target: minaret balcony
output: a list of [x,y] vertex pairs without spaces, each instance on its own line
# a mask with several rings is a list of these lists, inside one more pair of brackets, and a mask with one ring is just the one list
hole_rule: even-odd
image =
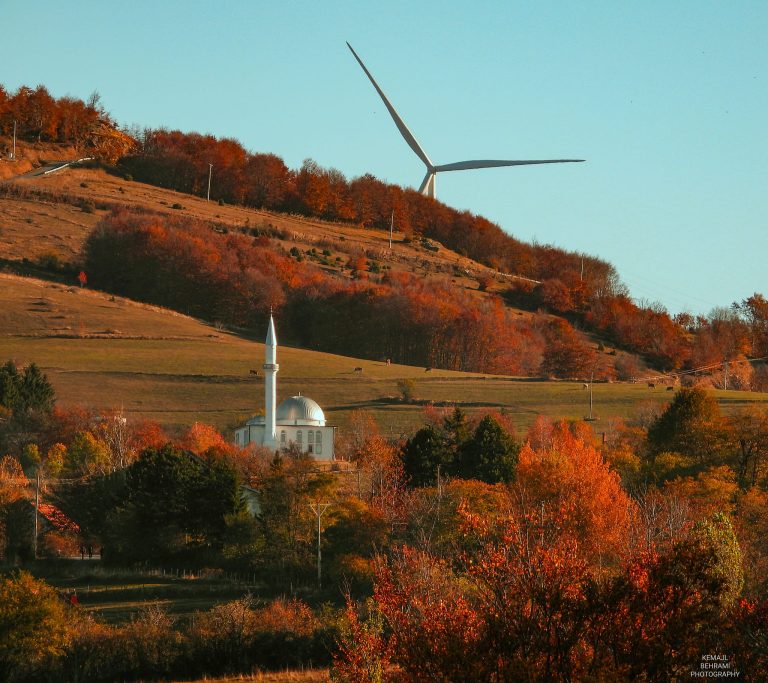
[[266,363],[262,366],[264,371],[273,371],[277,372],[279,369],[279,364],[275,363]]

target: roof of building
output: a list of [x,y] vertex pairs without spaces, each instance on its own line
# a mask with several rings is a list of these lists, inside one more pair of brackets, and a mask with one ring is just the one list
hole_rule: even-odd
[[45,503],[38,504],[38,510],[40,514],[56,531],[63,532],[67,532],[80,533],[80,528],[77,523],[72,520],[63,512],[53,504]]
[[298,425],[325,426],[325,416],[319,405],[313,400],[304,396],[293,396],[285,400],[278,406],[276,414],[276,423],[279,425]]

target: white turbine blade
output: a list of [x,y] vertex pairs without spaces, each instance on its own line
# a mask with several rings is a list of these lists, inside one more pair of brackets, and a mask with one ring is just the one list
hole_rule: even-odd
[[542,164],[583,162],[585,160],[577,159],[559,159],[556,160],[475,160],[459,162],[435,166],[434,169],[437,172],[443,172],[474,169],[524,165]]
[[417,141],[377,83],[360,58],[348,42],[347,45],[378,93],[387,108],[397,127],[407,143],[420,159],[431,169],[434,166]]

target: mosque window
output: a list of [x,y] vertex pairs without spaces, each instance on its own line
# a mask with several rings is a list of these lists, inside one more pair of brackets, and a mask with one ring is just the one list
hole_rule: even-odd
[[296,440],[298,445],[301,446],[303,442],[303,434],[302,430],[298,430],[297,433]]
[[317,455],[322,454],[322,433],[319,429],[315,433],[315,440],[316,450]]
[[286,444],[286,438],[287,440],[286,432],[285,430],[281,430],[280,437],[280,443],[283,448]]
[[313,444],[314,442],[314,433],[312,430],[308,430],[308,444]]

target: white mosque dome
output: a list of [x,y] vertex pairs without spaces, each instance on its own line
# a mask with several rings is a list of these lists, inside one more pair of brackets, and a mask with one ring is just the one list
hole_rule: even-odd
[[317,426],[325,426],[325,416],[320,406],[313,400],[304,396],[299,395],[288,398],[279,404],[276,413],[276,424],[283,424]]

